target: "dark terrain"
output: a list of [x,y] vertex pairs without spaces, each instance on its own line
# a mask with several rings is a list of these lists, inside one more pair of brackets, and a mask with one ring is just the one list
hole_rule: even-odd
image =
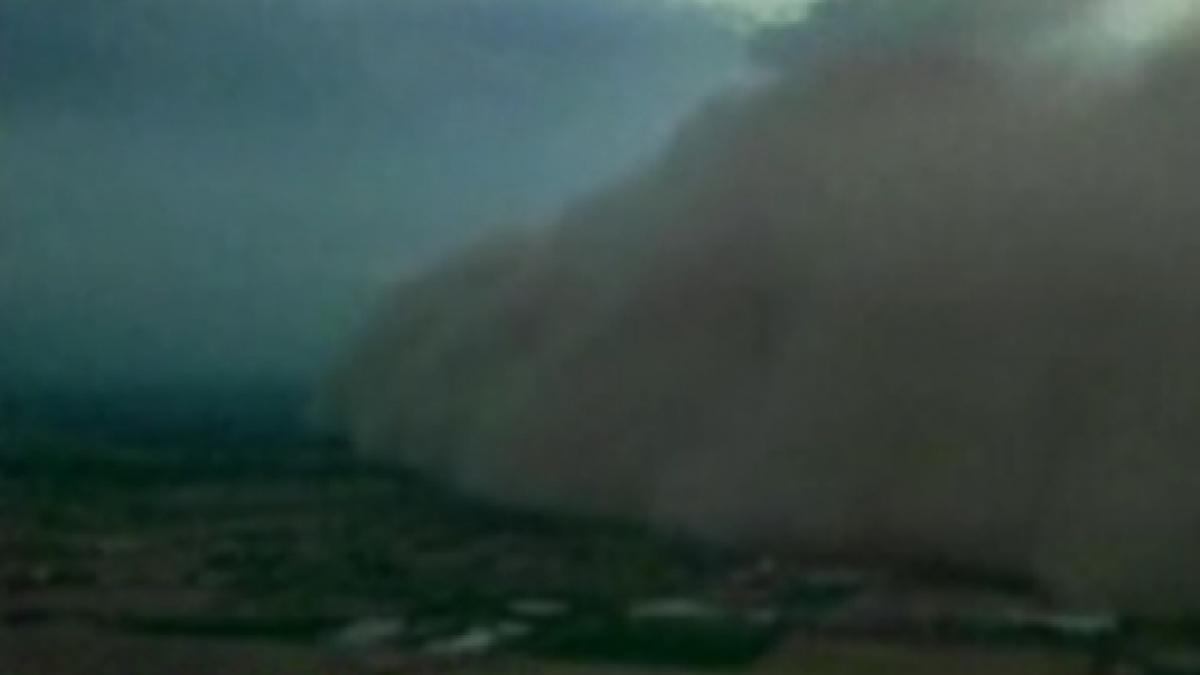
[[394,468],[356,463],[335,440],[294,431],[295,398],[282,397],[253,408],[185,405],[186,398],[144,392],[113,402],[41,396],[9,403],[0,466],[0,673],[18,675],[238,672],[638,672],[641,667],[778,673],[991,672],[1200,672],[1187,660],[1194,633],[1186,622],[1156,623],[1055,609],[1028,583],[947,570],[853,571],[781,552],[726,550],[616,522],[540,515],[482,505]]

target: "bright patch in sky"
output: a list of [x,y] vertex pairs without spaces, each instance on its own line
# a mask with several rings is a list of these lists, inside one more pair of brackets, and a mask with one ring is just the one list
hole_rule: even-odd
[[1099,30],[1109,39],[1127,48],[1144,48],[1172,35],[1195,19],[1199,13],[1196,0],[1111,0],[1099,6],[1096,19]]
[[820,0],[668,0],[673,3],[696,5],[713,9],[725,14],[735,23],[748,27],[760,26],[767,23],[776,23],[794,21],[803,17],[809,8]]
[[1193,0],[1100,0],[1090,7],[1090,11],[1073,27],[1059,32],[1050,42],[1050,56],[1066,56],[1069,61],[1085,66],[1092,75],[1098,75],[1110,81],[1136,76],[1148,58],[1180,35],[1189,34],[1200,18],[1200,4]]

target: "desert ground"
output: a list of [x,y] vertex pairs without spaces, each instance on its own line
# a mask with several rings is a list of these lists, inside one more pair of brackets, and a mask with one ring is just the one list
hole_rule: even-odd
[[0,667],[2,675],[379,674],[421,673],[586,675],[726,673],[901,674],[1195,673],[1193,627],[1056,606],[1021,580],[994,579],[953,570],[892,570],[840,567],[790,552],[720,548],[622,523],[548,516],[503,509],[450,494],[406,473],[337,461],[337,454],[308,449],[246,461],[159,449],[105,449],[101,462],[85,451],[14,453],[10,449],[0,466]]
[[[116,634],[99,634],[75,627],[57,628],[10,631],[0,636],[0,648],[6,673],[53,675],[163,675],[182,675],[287,673],[297,675],[354,675],[376,673],[441,673],[465,675],[686,675],[715,671],[671,668],[575,664],[503,657],[468,665],[420,665],[385,656],[356,660],[311,647],[283,646],[252,642],[218,642],[179,638],[159,639]],[[851,642],[813,642],[802,640],[788,645],[756,666],[726,672],[768,675],[811,673],[818,675],[916,674],[969,673],[981,675],[1062,675],[1091,673],[1083,660],[1041,652],[990,653],[968,649],[930,649]]]

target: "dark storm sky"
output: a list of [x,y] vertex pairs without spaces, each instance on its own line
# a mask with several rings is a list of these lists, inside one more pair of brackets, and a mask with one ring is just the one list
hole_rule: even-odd
[[697,14],[608,0],[0,0],[0,377],[6,382],[84,382],[310,376],[325,367],[384,283],[490,226],[544,219],[570,197],[602,185],[654,152],[677,121],[701,99],[739,76],[743,67],[736,35]]

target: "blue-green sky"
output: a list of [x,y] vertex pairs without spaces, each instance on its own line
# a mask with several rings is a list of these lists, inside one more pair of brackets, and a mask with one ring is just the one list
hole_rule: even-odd
[[489,227],[548,219],[567,199],[605,184],[654,154],[683,115],[745,72],[741,26],[693,3],[569,0],[6,0],[0,3],[0,304],[0,375],[6,382],[143,380],[199,377],[308,376],[322,369],[387,281]]

